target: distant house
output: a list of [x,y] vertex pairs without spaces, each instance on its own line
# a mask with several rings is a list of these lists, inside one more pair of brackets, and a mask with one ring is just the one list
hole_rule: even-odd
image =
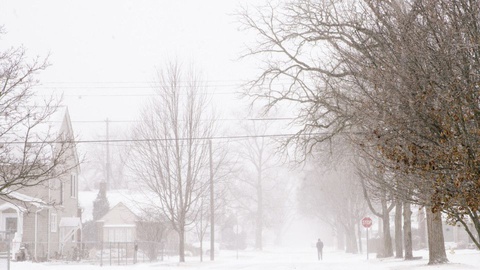
[[[29,257],[33,260],[47,260],[56,254],[60,254],[72,249],[77,243],[81,236],[81,223],[78,199],[78,176],[80,172],[79,166],[75,166],[79,162],[75,146],[71,147],[66,154],[66,163],[73,166],[66,166],[72,168],[59,179],[50,179],[47,184],[27,188],[9,193],[13,200],[7,201],[0,199],[0,231],[7,231],[11,232],[10,238],[12,242],[12,254],[17,254],[21,246],[25,247]],[[49,128],[54,129],[60,139],[73,138],[73,131],[67,107],[60,107],[48,120]]]
[[133,257],[137,249],[145,254],[151,260],[155,260],[163,256],[165,249],[172,250],[176,250],[177,237],[167,227],[167,223],[154,220],[143,220],[128,207],[123,202],[119,202],[106,213],[100,220],[96,221],[97,235],[96,243],[101,243],[103,247],[108,249],[112,247],[119,248],[124,251],[127,257]]
[[126,206],[121,202],[119,202],[106,213],[97,223],[97,241],[102,242],[136,242],[136,224],[138,220],[137,216]]
[[[160,221],[156,215],[144,210],[145,194],[133,192],[130,190],[108,190],[105,195],[112,206],[104,216],[95,221],[95,240],[87,239],[87,235],[84,235],[84,242],[88,245],[90,249],[97,249],[103,246],[104,250],[113,247],[119,247],[125,249],[127,253],[131,255],[131,251],[135,245],[138,245],[138,250],[144,252],[149,258],[153,260],[158,258],[163,250],[176,250],[178,241],[176,233],[171,230],[170,225],[166,220]],[[80,194],[80,203],[82,207],[82,219],[85,223],[85,228],[89,222],[93,220],[93,202],[99,191],[82,191]]]

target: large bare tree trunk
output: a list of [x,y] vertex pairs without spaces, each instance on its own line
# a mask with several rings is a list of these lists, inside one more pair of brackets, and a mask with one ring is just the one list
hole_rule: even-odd
[[390,225],[389,212],[387,203],[386,199],[382,198],[381,202],[382,206],[382,220],[383,242],[383,249],[380,253],[379,251],[378,257],[389,257],[393,256],[392,240],[390,230]]
[[345,250],[345,239],[344,226],[338,226],[334,228],[333,228],[337,242],[336,240],[336,249],[339,250]]
[[362,242],[362,237],[361,226],[359,225],[357,225],[357,232],[358,236],[357,234],[358,240],[358,247],[359,253],[363,253]]
[[347,224],[345,225],[346,237],[346,253],[350,253],[354,254],[358,253],[357,243],[356,239],[355,226],[349,225],[351,224]]
[[397,198],[396,200],[395,215],[395,257],[398,258],[402,258],[403,256],[403,245],[402,224],[402,202],[401,200]]
[[444,241],[442,220],[441,217],[441,212],[438,211],[434,213],[431,208],[426,208],[427,232],[428,237],[429,259],[429,265],[436,264],[440,264],[447,263],[448,261],[446,254]]
[[423,207],[419,209],[417,218],[418,222],[419,233],[420,239],[420,248],[424,248],[427,247],[427,238],[426,219],[425,212]]
[[179,235],[179,261],[181,262],[185,262],[185,230],[184,226],[181,226],[179,229],[178,233]]
[[413,251],[412,242],[411,217],[412,213],[410,207],[410,203],[406,202],[405,201],[404,205],[403,215],[404,219],[403,229],[404,235],[405,259],[406,260],[412,260],[413,258],[413,254],[412,249]]

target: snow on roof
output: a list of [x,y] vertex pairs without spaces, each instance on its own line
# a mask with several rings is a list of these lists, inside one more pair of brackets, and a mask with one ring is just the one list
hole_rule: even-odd
[[27,210],[25,208],[18,205],[13,204],[9,202],[6,202],[0,205],[0,212],[1,212],[7,209],[13,209],[17,211],[24,212]]
[[37,207],[44,207],[48,204],[42,200],[41,199],[29,196],[15,191],[12,191],[7,194],[12,198],[23,202],[29,203]]
[[[23,159],[24,143],[32,143],[32,147],[34,147],[33,143],[42,142],[54,142],[63,137],[62,133],[69,138],[73,138],[73,131],[70,123],[68,120],[68,108],[65,106],[60,106],[43,120],[35,118],[36,113],[32,112],[33,115],[29,119],[22,122],[17,122],[18,119],[14,118],[9,119],[10,115],[0,115],[0,125],[4,128],[0,130],[2,134],[0,142],[1,146],[9,145],[9,151],[2,151],[2,155],[4,155],[5,160],[11,163],[16,158]],[[54,151],[55,145],[52,147],[42,147],[41,150],[42,156],[47,157],[51,157]],[[26,109],[38,110],[43,115],[44,111],[52,110],[42,107],[35,107]],[[39,153],[34,153],[39,149],[33,149],[32,156],[33,159]],[[42,122],[36,123],[35,122],[41,120]]]
[[[31,130],[31,138],[38,137],[44,138],[46,135],[54,137],[60,135],[65,118],[68,113],[68,110],[66,106],[58,106],[54,111],[39,123],[34,123],[42,119],[35,119],[35,111],[32,116],[27,120],[31,123],[29,125],[34,125]],[[13,140],[17,140],[23,136],[27,130],[27,123],[25,122],[18,123],[14,125],[12,122],[17,120],[13,118],[9,119],[10,115],[2,115],[0,118],[0,123],[3,125],[7,125],[7,127],[14,127],[14,129],[9,131],[2,135],[2,139],[10,141]],[[34,107],[33,110],[38,109],[42,114],[42,110],[49,110],[41,107]]]
[[[118,204],[122,203],[132,211],[136,215],[142,215],[141,206],[142,202],[145,202],[145,198],[144,194],[132,192],[133,191],[126,189],[121,190],[111,190],[107,191],[106,195],[111,209]],[[93,219],[93,204],[98,194],[98,190],[92,191],[79,191],[79,203],[83,210],[82,213],[82,221],[85,222]]]

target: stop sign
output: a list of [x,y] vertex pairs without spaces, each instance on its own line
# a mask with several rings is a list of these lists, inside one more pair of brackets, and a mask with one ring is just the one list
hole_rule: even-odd
[[372,223],[372,219],[368,217],[364,217],[361,222],[362,222],[362,225],[366,228],[367,228],[371,227]]

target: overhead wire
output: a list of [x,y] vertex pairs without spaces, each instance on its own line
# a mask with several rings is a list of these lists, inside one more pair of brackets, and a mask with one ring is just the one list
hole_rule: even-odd
[[[192,137],[170,138],[157,138],[135,139],[114,139],[78,140],[64,140],[42,141],[28,141],[28,143],[33,144],[39,144],[37,143],[45,144],[72,143],[76,144],[95,143],[120,143],[143,142],[151,142],[174,141],[204,140],[203,141],[211,140],[214,141],[236,139],[241,140],[253,138],[277,138],[284,137],[305,136],[326,135],[331,134],[326,132],[319,132],[315,133],[302,134],[292,133],[283,133],[256,135],[241,135],[223,136],[201,137]],[[25,144],[25,141],[20,141],[18,142],[8,142],[8,144]]]
[[[153,81],[137,82],[95,82],[59,82],[51,81],[49,82],[44,82],[34,86],[37,89],[48,89],[56,91],[68,91],[80,89],[87,91],[92,91],[96,89],[153,89],[157,87],[170,87],[170,86]],[[213,88],[236,87],[243,87],[251,81],[241,80],[201,80],[194,83],[196,83],[200,83],[199,88]],[[190,87],[189,83],[193,83],[195,81],[179,81],[175,87],[182,88]],[[290,82],[288,81],[283,82],[279,80],[271,83],[270,85],[283,85]],[[231,92],[217,92],[211,94],[231,94]],[[130,94],[133,95],[140,95],[138,94]]]
[[[202,119],[199,121],[286,121],[290,121],[295,119],[297,118],[291,117],[273,117],[269,118],[229,118],[207,119]],[[78,123],[82,124],[93,123],[105,124],[108,120],[71,120],[72,123]],[[109,118],[108,122],[111,123],[140,123],[143,121],[135,120],[110,120]],[[57,121],[45,121],[48,122],[59,122]]]

